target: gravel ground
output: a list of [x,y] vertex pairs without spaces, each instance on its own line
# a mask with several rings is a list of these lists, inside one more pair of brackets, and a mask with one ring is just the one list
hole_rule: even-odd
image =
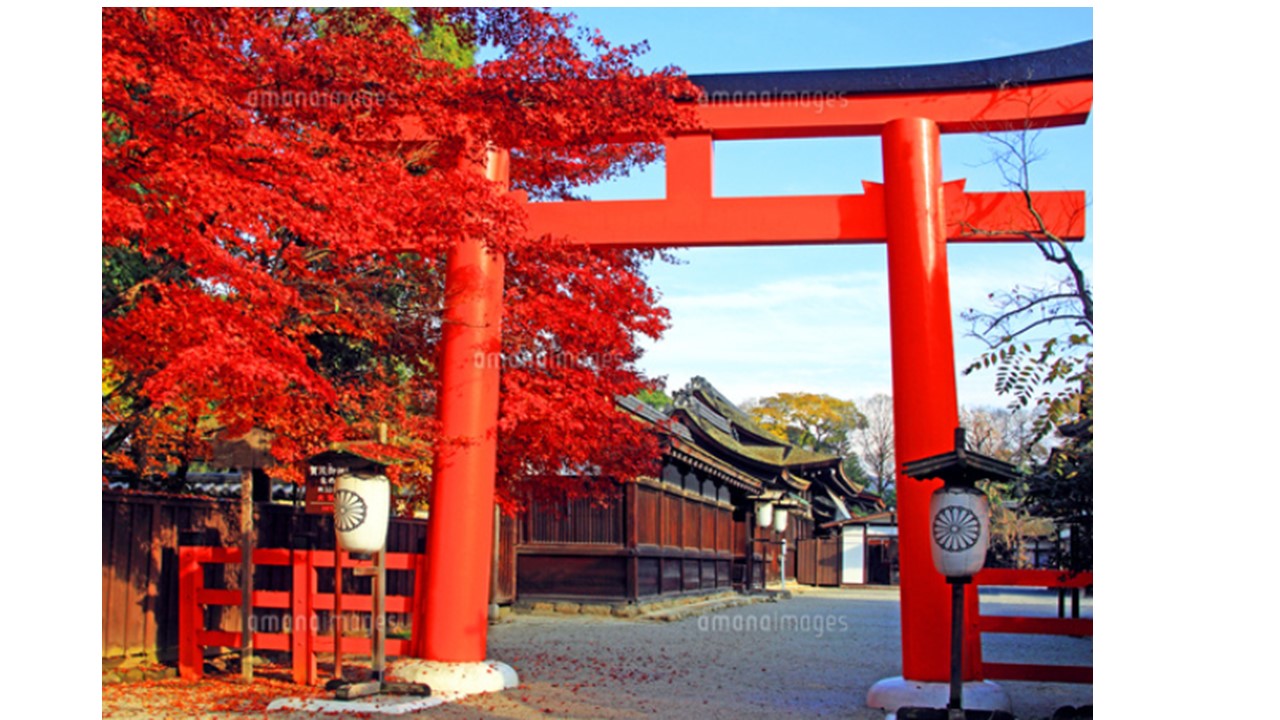
[[[882,720],[885,714],[865,707],[866,692],[876,680],[900,674],[899,609],[897,589],[807,589],[793,598],[722,610],[678,621],[626,620],[580,615],[522,615],[490,629],[490,656],[514,666],[521,676],[520,688],[431,709],[420,716],[435,718],[573,718],[611,720],[640,717],[734,719],[794,717]],[[984,656],[987,660],[1092,665],[1092,639],[1006,635],[985,635]],[[1092,686],[1003,682],[1020,720],[1044,720],[1059,706],[1092,704]],[[983,613],[1056,615],[1056,596],[1049,592],[983,589]],[[127,702],[111,707],[113,716],[131,716]],[[1084,599],[1082,615],[1092,616],[1092,600]],[[104,692],[104,715],[109,710]]]

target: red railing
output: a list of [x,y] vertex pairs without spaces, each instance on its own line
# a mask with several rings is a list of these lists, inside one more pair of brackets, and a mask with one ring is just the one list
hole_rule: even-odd
[[[992,616],[979,614],[979,628],[982,633],[1007,633],[1091,637],[1093,633],[1093,622],[1091,618],[1056,618],[1009,616]],[[1055,570],[1020,570],[987,568],[975,575],[974,584],[981,586],[1011,586],[1057,588],[1084,588],[1094,584],[1091,571],[1074,574]],[[983,662],[982,674],[986,679],[1093,684],[1093,667],[1086,666]]]
[[[317,587],[317,568],[334,568],[336,554],[331,550],[258,549],[252,552],[255,566],[283,566],[292,568],[290,590],[254,590],[252,596],[253,608],[288,610],[288,632],[254,632],[252,638],[254,650],[290,652],[293,678],[296,683],[311,685],[317,682],[316,653],[334,651],[334,636],[330,633],[318,634],[316,612],[324,610],[332,612],[335,606],[334,593],[319,593]],[[242,632],[205,629],[205,606],[241,606],[241,590],[204,588],[204,564],[240,564],[240,548],[179,547],[179,671],[182,677],[196,679],[203,675],[204,647],[240,647]],[[342,593],[342,612],[372,612],[372,596]],[[387,553],[387,571],[415,569],[420,555],[407,553]],[[342,651],[363,654],[372,654],[372,640],[366,637],[343,636]],[[385,607],[386,613],[412,613],[413,596],[387,595]],[[388,657],[409,655],[410,639],[386,638],[385,649]],[[344,556],[344,568],[357,565]]]

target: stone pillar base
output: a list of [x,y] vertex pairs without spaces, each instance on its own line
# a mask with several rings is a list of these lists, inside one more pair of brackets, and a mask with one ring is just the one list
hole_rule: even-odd
[[[886,719],[891,719],[900,707],[923,707],[946,708],[950,695],[950,684],[945,682],[929,682],[911,681],[900,676],[879,680],[867,693],[867,707],[882,709],[891,714]],[[963,708],[967,709],[1012,712],[1012,706],[1008,695],[1001,686],[991,681],[963,682],[961,695]]]
[[519,679],[515,670],[505,663],[493,660],[454,663],[411,658],[405,658],[389,663],[386,673],[387,681],[424,684],[430,688],[432,697],[448,701],[471,695],[499,691],[519,686]]

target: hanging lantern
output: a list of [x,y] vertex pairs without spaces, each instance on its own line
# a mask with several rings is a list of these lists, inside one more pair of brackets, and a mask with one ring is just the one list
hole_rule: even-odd
[[984,567],[990,536],[990,513],[987,498],[983,493],[973,487],[941,487],[930,498],[931,536],[931,552],[934,565],[940,573],[949,578],[970,578]]
[[370,553],[381,551],[385,544],[389,524],[390,504],[390,483],[387,476],[349,473],[337,477],[334,486],[334,522],[340,546],[348,552]]
[[772,503],[761,503],[756,505],[757,519],[757,526],[763,529],[768,529],[774,521],[774,508]]
[[779,533],[782,533],[786,531],[788,518],[788,513],[786,509],[781,507],[775,507],[774,510],[773,522],[774,526]]

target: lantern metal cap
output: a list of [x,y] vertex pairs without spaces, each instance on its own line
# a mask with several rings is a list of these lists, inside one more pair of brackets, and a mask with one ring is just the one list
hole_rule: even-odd
[[903,464],[903,474],[917,480],[942,479],[947,486],[972,486],[976,481],[985,479],[998,480],[1014,480],[1020,477],[1018,470],[1011,464],[977,453],[965,450],[965,429],[957,428],[955,432],[955,447],[952,451],[909,462]]

